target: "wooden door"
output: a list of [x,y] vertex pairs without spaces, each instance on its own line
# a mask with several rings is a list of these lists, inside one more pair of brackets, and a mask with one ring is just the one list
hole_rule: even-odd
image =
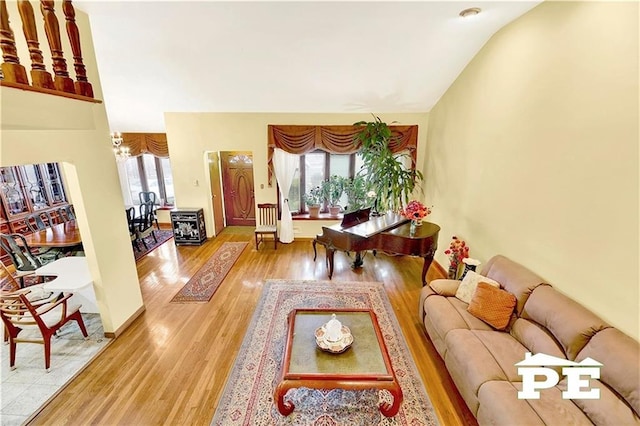
[[219,155],[215,152],[208,152],[209,173],[211,186],[211,195],[213,208],[214,224],[214,234],[217,236],[224,228],[224,221],[222,200],[223,200],[220,178]]
[[234,225],[255,226],[255,211],[254,188],[253,167],[252,152],[237,152],[220,152],[222,171],[225,214],[227,226]]

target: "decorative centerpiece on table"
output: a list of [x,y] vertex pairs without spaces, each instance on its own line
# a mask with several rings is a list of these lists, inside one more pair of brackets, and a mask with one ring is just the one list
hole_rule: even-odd
[[450,262],[448,273],[448,279],[457,279],[459,270],[463,264],[463,260],[469,257],[469,247],[464,240],[459,239],[458,237],[454,235],[450,244],[449,249],[445,250],[444,254],[448,255]]
[[414,233],[417,226],[421,226],[423,219],[431,213],[431,209],[427,207],[422,203],[416,200],[411,200],[407,205],[401,212],[403,216],[411,220],[411,233]]

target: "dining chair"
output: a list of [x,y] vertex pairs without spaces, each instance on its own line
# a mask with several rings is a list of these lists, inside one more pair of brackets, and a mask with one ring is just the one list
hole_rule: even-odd
[[52,224],[50,215],[47,219],[49,223],[45,223],[42,217],[42,213],[38,213],[28,216],[25,220],[27,225],[31,232],[36,232],[40,230],[44,230]]
[[135,218],[135,207],[132,207],[125,209],[130,236],[131,241],[133,246],[136,251],[140,251],[140,248],[138,244],[137,238]]
[[254,232],[255,238],[256,250],[258,249],[260,242],[264,241],[264,235],[273,235],[274,249],[277,249],[277,205],[270,203],[262,203],[258,205],[257,217],[256,218],[258,222]]
[[24,287],[24,276],[33,275],[39,267],[43,266],[43,262],[32,252],[25,239],[21,234],[0,234],[0,246],[9,256],[16,270],[16,276],[19,280],[21,284],[21,287]]
[[[10,369],[15,370],[16,348],[16,343],[34,343],[43,344],[45,357],[45,370],[49,372],[51,357],[51,337],[63,326],[70,321],[76,321],[83,335],[87,339],[88,335],[80,310],[80,305],[74,305],[69,300],[74,293],[67,293],[59,297],[53,294],[41,291],[31,287],[11,291],[4,288],[10,288],[11,280],[15,285],[15,280],[2,264],[0,271],[0,281],[8,282],[0,292],[0,315],[5,327],[5,340],[8,340],[9,346]],[[38,329],[42,338],[33,335],[21,337],[20,333],[31,329]]]
[[157,239],[153,227],[153,204],[150,202],[146,202],[140,205],[140,213],[139,217],[135,219],[136,226],[135,230],[136,230],[137,241],[141,241],[146,250],[148,247],[144,239],[150,235],[154,237],[154,239],[157,244]]
[[158,205],[156,196],[155,192],[151,191],[141,191],[139,194],[140,204],[151,203],[153,207],[152,211],[153,215],[153,220],[155,223],[158,230],[160,229],[157,217],[157,213],[156,206]]

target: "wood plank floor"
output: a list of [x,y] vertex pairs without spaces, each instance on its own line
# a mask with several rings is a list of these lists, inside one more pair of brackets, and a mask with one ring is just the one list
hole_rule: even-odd
[[[171,240],[138,262],[138,272],[146,311],[62,392],[38,414],[30,424],[39,425],[65,424],[144,425],[166,424],[193,425],[208,425],[212,417],[266,279],[327,279],[323,248],[318,246],[318,260],[314,263],[311,241],[302,240],[280,245],[275,251],[272,244],[262,245],[258,252],[253,248],[253,228],[230,227],[200,247],[175,246]],[[443,425],[477,424],[455,389],[441,359],[420,326],[417,311],[422,260],[410,257],[366,254],[364,267],[355,271],[350,269],[348,256],[342,253],[336,255],[333,281],[339,286],[341,281],[382,281],[434,407]],[[201,304],[183,304],[169,303],[171,298],[225,241],[249,241],[247,247],[209,303]],[[433,278],[438,271],[432,267],[427,278]]]

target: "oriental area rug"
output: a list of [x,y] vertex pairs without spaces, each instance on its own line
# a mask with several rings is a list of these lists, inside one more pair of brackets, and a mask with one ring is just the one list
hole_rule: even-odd
[[[437,425],[438,421],[382,284],[371,282],[348,282],[267,280],[250,324],[211,423],[216,426],[247,425]],[[290,389],[284,398],[295,405],[293,412],[285,417],[278,412],[273,396],[274,389],[277,384],[285,347],[288,313],[295,308],[368,308],[375,312],[396,375],[404,394],[404,399],[396,416],[388,419],[380,413],[378,406],[381,401],[388,401],[391,397],[386,391],[368,390],[318,390],[306,388]]]
[[172,299],[171,302],[179,303],[196,302],[208,302],[211,298],[234,264],[248,243],[244,242],[225,242],[221,246]]
[[138,246],[140,250],[133,249],[136,262],[158,247],[173,237],[173,230],[160,230],[154,230],[155,238],[156,236],[157,241],[150,235],[144,238],[147,248],[140,242],[138,242]]

